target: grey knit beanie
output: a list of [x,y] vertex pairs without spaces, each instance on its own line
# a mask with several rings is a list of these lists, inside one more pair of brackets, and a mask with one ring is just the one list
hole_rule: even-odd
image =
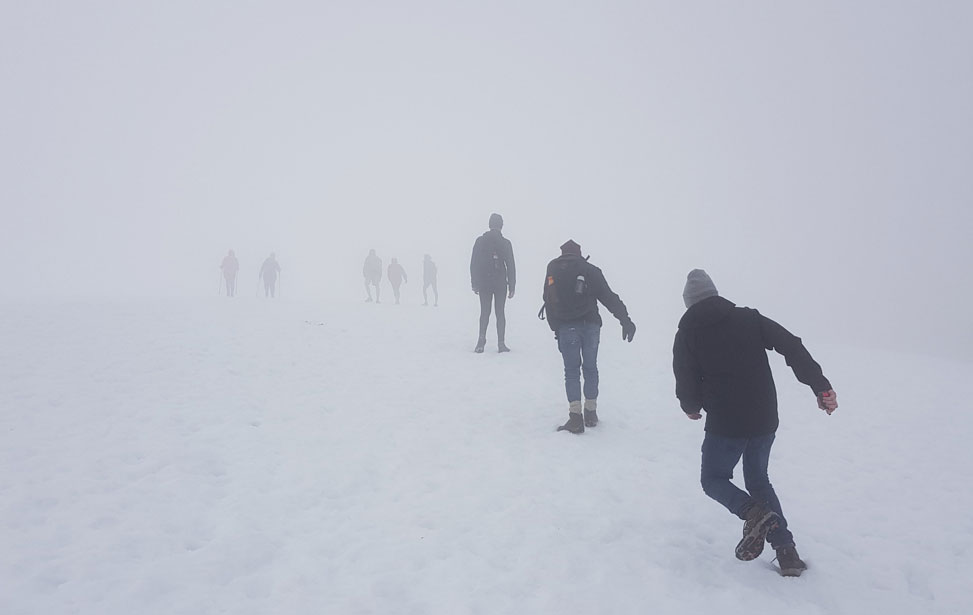
[[684,301],[687,308],[691,307],[695,304],[709,297],[718,296],[718,291],[709,275],[703,269],[694,269],[688,274],[686,283],[683,294]]

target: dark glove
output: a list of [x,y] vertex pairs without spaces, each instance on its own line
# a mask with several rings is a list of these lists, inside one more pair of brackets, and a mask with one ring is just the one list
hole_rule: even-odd
[[621,323],[622,327],[622,339],[631,342],[634,337],[636,329],[634,322],[630,319],[627,319]]

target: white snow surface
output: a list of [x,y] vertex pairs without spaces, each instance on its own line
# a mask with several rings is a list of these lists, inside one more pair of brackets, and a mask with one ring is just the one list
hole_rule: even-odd
[[[742,523],[702,493],[698,479],[703,424],[685,419],[674,397],[670,360],[675,324],[632,311],[640,330],[633,344],[622,343],[617,322],[607,315],[600,352],[602,424],[579,436],[554,431],[567,417],[560,359],[551,332],[532,315],[537,305],[519,297],[509,304],[508,354],[496,354],[492,325],[487,354],[473,354],[478,304],[473,295],[441,306],[308,303],[247,298],[165,302],[4,304],[0,313],[0,614],[331,614],[846,613],[969,613],[973,531],[968,363],[805,341],[837,389],[840,408],[831,418],[817,410],[812,394],[774,354],[782,421],[771,461],[771,476],[809,571],[795,580],[778,576],[769,549],[755,562],[739,562],[732,556]],[[783,314],[771,314],[783,324],[801,333]]]

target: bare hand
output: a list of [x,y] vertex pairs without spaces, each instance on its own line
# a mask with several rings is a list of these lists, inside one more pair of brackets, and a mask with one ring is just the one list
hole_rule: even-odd
[[509,292],[508,297],[508,299],[512,299],[514,295],[514,291],[512,288]]
[[687,418],[691,419],[692,420],[700,420],[703,416],[699,413],[686,413]]
[[830,416],[838,407],[836,396],[836,393],[832,390],[828,390],[819,394],[817,399],[818,401],[818,407],[823,410]]

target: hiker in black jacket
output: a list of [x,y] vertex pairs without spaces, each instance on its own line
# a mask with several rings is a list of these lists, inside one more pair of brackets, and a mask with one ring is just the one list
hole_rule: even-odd
[[[818,398],[818,406],[830,415],[837,407],[836,397],[831,385],[798,337],[754,309],[738,307],[721,297],[706,271],[696,269],[689,273],[683,296],[687,310],[680,321],[673,348],[673,366],[676,383],[676,395],[688,419],[697,420],[706,412],[705,435],[702,447],[701,483],[705,493],[744,521],[744,536],[736,548],[736,557],[747,562],[759,556],[766,540],[775,549],[782,576],[799,576],[806,567],[798,555],[778,498],[768,478],[769,455],[779,423],[776,390],[766,351],[774,350],[783,355],[799,381],[809,386]],[[742,457],[745,492],[731,482],[733,470]]]
[[498,352],[508,352],[509,348],[505,344],[505,317],[504,310],[506,298],[513,298],[515,290],[516,276],[512,245],[510,241],[502,236],[503,218],[494,212],[489,219],[489,231],[477,238],[473,248],[470,267],[472,291],[479,295],[480,303],[479,336],[474,352],[483,353],[486,340],[486,332],[489,322],[491,306],[495,307],[498,339]]
[[[597,400],[599,389],[597,358],[602,320],[598,310],[598,302],[602,303],[622,324],[622,339],[632,342],[636,328],[619,296],[610,288],[601,270],[581,256],[581,246],[571,239],[560,247],[563,255],[548,264],[544,285],[542,316],[546,312],[548,323],[555,334],[564,364],[565,387],[569,405],[569,420],[557,430],[565,430],[574,433],[583,433],[586,427],[594,427],[597,423]],[[583,403],[581,377],[584,372]]]

